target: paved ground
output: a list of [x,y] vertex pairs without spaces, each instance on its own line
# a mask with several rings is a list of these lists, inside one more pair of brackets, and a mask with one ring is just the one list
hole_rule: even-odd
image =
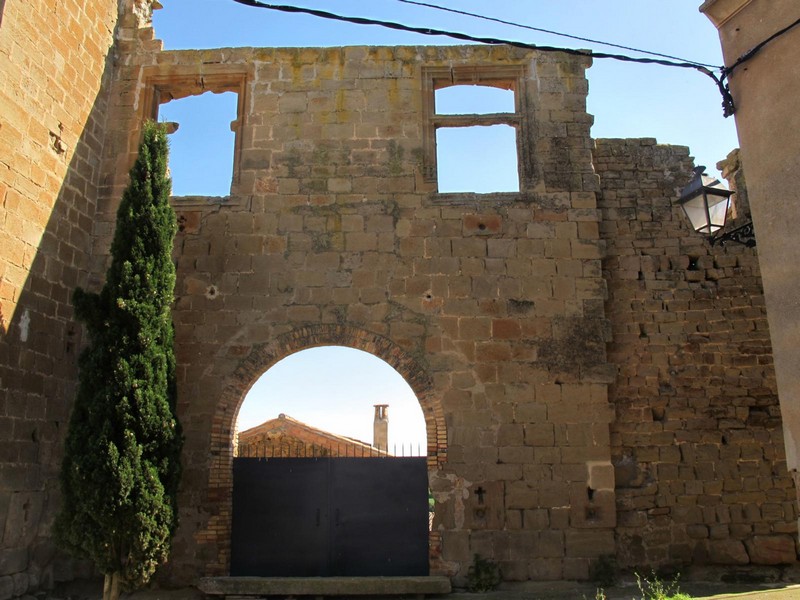
[[[479,594],[456,592],[446,596],[433,597],[437,600],[595,600],[596,586],[589,584],[580,584],[568,582],[536,583],[532,582],[513,586],[508,589]],[[800,600],[800,584],[751,585],[684,582],[679,589],[696,600]],[[100,600],[102,593],[102,582],[81,582],[61,586],[46,595],[38,595],[39,600]],[[149,589],[122,596],[128,600],[201,600],[205,597],[195,588],[183,588],[176,590]],[[634,583],[604,589],[608,600],[641,600],[641,594]],[[358,600],[372,600],[362,597]],[[32,596],[27,600],[37,600]]]
[[[453,593],[448,596],[448,600],[534,600],[595,600],[597,587],[591,584],[559,583],[530,583],[505,591],[498,591],[482,594]],[[775,587],[727,584],[708,584],[685,582],[680,586],[680,591],[688,594],[696,600],[800,600],[800,585],[783,584]],[[629,584],[608,588],[604,590],[607,600],[639,600],[643,597],[634,582]]]

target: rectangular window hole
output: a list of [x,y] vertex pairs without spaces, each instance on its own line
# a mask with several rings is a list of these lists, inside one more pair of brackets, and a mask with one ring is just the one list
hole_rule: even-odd
[[516,129],[508,125],[491,125],[489,126],[455,127],[439,128],[436,132],[436,142],[438,189],[439,193],[461,193],[465,192],[484,193],[519,192],[519,182]]
[[238,106],[238,94],[234,92],[212,93],[208,92],[201,95],[190,96],[165,102],[158,107],[158,119],[162,122],[174,122],[178,124],[178,130],[169,136],[170,148],[169,164],[172,181],[172,196],[228,196],[231,192],[231,185],[234,169],[235,135],[233,124],[237,120]]
[[454,85],[437,89],[435,93],[435,114],[445,115],[452,114],[485,114],[512,113],[516,112],[515,101],[515,92],[507,83],[504,87],[489,85]]

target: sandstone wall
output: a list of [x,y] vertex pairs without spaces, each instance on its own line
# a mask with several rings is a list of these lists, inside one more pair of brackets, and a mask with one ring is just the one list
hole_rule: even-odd
[[[128,63],[118,89],[112,128],[129,135],[115,142],[124,152],[133,147],[142,117],[155,115],[159,101],[210,91],[236,90],[240,96],[236,164],[229,198],[175,198],[182,229],[177,238],[178,287],[175,315],[179,369],[179,409],[186,435],[180,529],[171,566],[175,579],[227,573],[230,548],[231,449],[235,415],[248,388],[268,367],[291,352],[319,344],[343,344],[371,352],[395,366],[418,395],[427,423],[431,484],[437,505],[434,545],[442,542],[434,570],[463,578],[475,552],[500,564],[508,580],[586,577],[591,559],[614,550],[615,510],[608,424],[613,413],[607,402],[606,320],[589,127],[592,119],[585,113],[585,59],[475,46],[306,49],[230,49],[193,52],[142,53]],[[499,194],[438,194],[431,177],[429,99],[435,77],[467,82],[506,81],[516,90],[517,112],[508,119],[518,131],[520,193]],[[107,225],[98,218],[98,257],[107,245]]]
[[[729,567],[795,563],[795,492],[787,473],[756,251],[734,246],[712,248],[691,230],[673,203],[691,168],[687,149],[657,146],[652,140],[598,141],[594,153],[585,106],[587,59],[496,47],[433,47],[223,50],[164,52],[148,26],[149,2],[124,1],[111,73],[105,61],[113,40],[118,3],[5,3],[0,31],[0,144],[15,151],[0,157],[0,252],[0,334],[0,600],[47,583],[54,577],[50,528],[57,504],[56,472],[75,381],[81,328],[73,322],[68,297],[76,285],[102,285],[116,210],[145,118],[157,116],[161,102],[206,92],[235,91],[239,97],[232,193],[223,198],[174,198],[180,225],[175,251],[178,273],[175,310],[179,372],[179,412],[186,434],[180,528],[168,572],[174,583],[189,582],[199,575],[227,574],[230,554],[231,463],[237,411],[249,387],[266,369],[290,353],[317,345],[345,345],[370,352],[392,364],[414,389],[426,418],[431,489],[436,502],[431,567],[461,583],[475,553],[498,563],[509,580],[587,578],[592,561],[615,553],[622,567],[714,564]],[[491,85],[514,90],[515,112],[497,118],[516,130],[520,192],[496,194],[439,194],[436,186],[435,129],[448,123],[475,124],[486,117],[435,115],[433,89],[448,83]]]
[[49,535],[56,508],[61,447],[75,386],[77,356],[80,343],[80,329],[73,321],[69,298],[75,286],[85,285],[105,126],[107,61],[117,20],[118,2],[111,0],[92,2],[34,0],[27,2],[12,0],[4,3],[0,33],[0,265],[0,599],[23,593],[49,583],[53,577],[70,576],[70,571],[53,571],[53,546]]
[[713,247],[692,230],[675,200],[692,167],[687,148],[655,145],[655,140],[597,140],[594,163],[602,182],[597,202],[602,212],[601,234],[608,247],[603,266],[609,293],[605,308],[613,329],[613,340],[609,345],[609,360],[618,366],[619,374],[609,393],[616,412],[611,441],[616,477],[618,519],[615,551],[621,566],[684,565],[774,565],[797,563],[795,488],[787,471],[768,326],[756,251],[734,243]]

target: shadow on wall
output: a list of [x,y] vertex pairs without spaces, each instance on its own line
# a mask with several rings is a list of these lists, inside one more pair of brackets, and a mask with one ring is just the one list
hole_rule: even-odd
[[[0,330],[0,405],[6,408],[0,419],[0,434],[3,440],[0,456],[0,532],[4,532],[0,549],[0,588],[13,587],[13,595],[17,596],[58,581],[90,576],[93,572],[90,565],[78,563],[55,549],[50,530],[59,504],[58,479],[65,435],[77,381],[77,364],[82,342],[82,327],[74,321],[71,295],[77,286],[86,286],[89,273],[93,226],[98,194],[99,173],[107,100],[103,92],[109,82],[107,65],[100,92],[95,99],[75,148],[26,277],[18,286],[18,301],[12,315],[0,315],[9,319]],[[64,148],[55,143],[49,150],[63,155]],[[11,260],[5,247],[3,260]],[[0,0],[0,15],[4,5]]]

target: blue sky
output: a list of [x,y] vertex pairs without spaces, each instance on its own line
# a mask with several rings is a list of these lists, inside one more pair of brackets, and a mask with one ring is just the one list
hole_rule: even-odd
[[[272,368],[255,387],[242,409],[240,428],[250,427],[281,412],[345,435],[371,441],[372,404],[389,402],[390,408],[390,443],[425,443],[422,416],[410,389],[388,365],[357,351],[322,349],[297,354]],[[713,175],[715,163],[738,145],[733,119],[722,118],[720,95],[711,79],[695,71],[596,59],[587,74],[589,81],[588,112],[594,115],[593,137],[656,137],[659,142],[689,146],[698,163],[706,165]],[[431,3],[543,28],[667,54],[714,65],[723,64],[716,30],[698,10],[701,0],[430,0]],[[385,28],[338,23],[304,15],[286,14],[243,6],[230,0],[162,0],[164,8],[154,14],[155,35],[164,41],[165,49],[207,48],[237,46],[309,46],[455,44],[456,40],[394,31]],[[545,45],[592,49],[607,52],[635,53],[567,39],[390,0],[284,0],[285,4],[315,8],[352,16],[360,16]],[[220,168],[220,156],[193,156],[190,163],[172,162],[177,194],[225,195],[230,183],[230,166]],[[173,138],[173,155],[180,154],[178,146],[202,147],[192,130],[207,141],[210,132],[201,125],[191,127],[192,115],[203,124],[202,108],[184,110],[180,116],[182,140]],[[216,103],[210,110],[235,112],[231,95],[204,95],[202,101]],[[199,189],[180,189],[181,180],[193,182]],[[161,115],[169,119],[170,104],[162,107]],[[356,389],[345,388],[345,383],[363,381]],[[361,398],[352,408],[348,399]],[[231,135],[223,128],[215,136]]]
[[[722,116],[719,93],[711,79],[695,71],[598,59],[588,72],[590,87],[588,111],[595,116],[593,137],[655,137],[662,143],[689,145],[699,162],[711,168],[738,144],[733,121]],[[698,10],[699,0],[433,0],[431,3],[570,34],[668,54],[714,65],[723,64],[716,28]],[[306,15],[289,14],[243,6],[231,0],[163,0],[164,9],[154,12],[156,35],[164,41],[166,49],[206,48],[236,46],[330,46],[349,45],[448,44],[461,43],[447,38],[424,36],[377,27],[339,23]],[[585,43],[403,3],[396,0],[285,0],[285,4],[315,8],[347,15],[367,17],[531,43],[636,54],[594,44]]]

